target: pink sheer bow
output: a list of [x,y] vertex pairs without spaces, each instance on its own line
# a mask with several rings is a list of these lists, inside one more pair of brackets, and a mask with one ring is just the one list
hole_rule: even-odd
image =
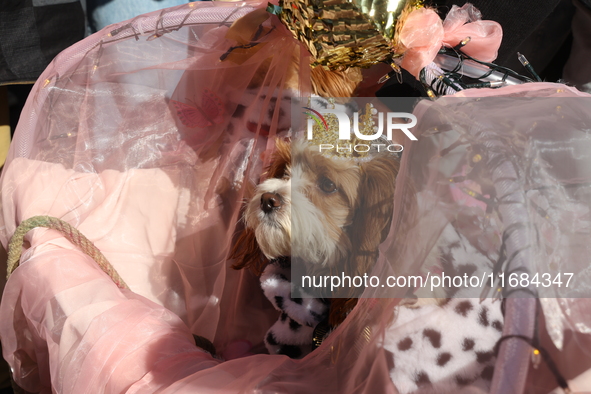
[[433,61],[437,53],[442,46],[455,47],[463,40],[470,36],[470,41],[462,49],[465,53],[479,60],[490,62],[496,58],[502,38],[502,29],[499,23],[493,21],[481,20],[481,12],[469,3],[461,7],[454,5],[443,22],[433,9],[421,8],[410,13],[405,22],[399,37],[401,43],[407,48],[402,61],[401,66],[417,78],[421,69]]

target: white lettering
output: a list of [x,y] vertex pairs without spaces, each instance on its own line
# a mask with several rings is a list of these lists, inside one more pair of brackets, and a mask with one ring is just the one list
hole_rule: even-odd
[[[409,113],[389,112],[386,115],[386,136],[388,140],[392,140],[393,130],[401,130],[411,140],[415,141],[418,139],[408,130],[417,124],[417,119],[415,115]],[[339,130],[339,140],[351,140],[351,125],[350,120],[346,113],[332,109],[322,109],[317,112],[321,114],[331,114],[337,117]],[[383,135],[384,123],[384,113],[378,113],[378,127],[374,134],[368,135],[361,133],[359,129],[359,114],[356,112],[353,117],[353,132],[359,139],[367,141],[375,140]],[[307,118],[307,140],[313,140],[313,128],[315,123],[315,119]],[[393,121],[407,118],[411,122],[397,123]]]
[[[407,129],[415,126],[417,122],[417,117],[409,113],[405,113],[387,112],[387,139],[392,141],[392,130],[397,129],[402,130],[405,134],[408,137],[412,140],[417,140],[417,138]],[[406,118],[411,119],[411,123],[393,123],[394,118]]]

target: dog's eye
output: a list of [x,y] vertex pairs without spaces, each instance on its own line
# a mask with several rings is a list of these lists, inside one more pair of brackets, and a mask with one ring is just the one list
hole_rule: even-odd
[[337,189],[335,183],[328,178],[326,177],[321,177],[318,182],[318,186],[323,192],[328,193],[334,193]]
[[275,173],[274,178],[279,179],[289,179],[290,175],[290,170],[288,167],[284,167]]

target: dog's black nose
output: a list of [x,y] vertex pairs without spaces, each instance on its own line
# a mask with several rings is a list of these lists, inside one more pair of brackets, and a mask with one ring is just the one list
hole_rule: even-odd
[[281,205],[281,201],[280,196],[274,193],[263,193],[261,197],[261,208],[265,213],[269,213],[276,209],[280,208],[282,204]]

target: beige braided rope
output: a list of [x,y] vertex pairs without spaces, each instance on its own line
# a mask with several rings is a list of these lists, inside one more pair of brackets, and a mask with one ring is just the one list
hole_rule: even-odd
[[22,222],[17,228],[10,241],[8,250],[7,275],[7,280],[14,270],[18,267],[22,251],[22,247],[26,233],[32,229],[38,227],[42,227],[56,230],[63,234],[71,243],[78,247],[95,261],[105,273],[107,273],[118,287],[128,289],[127,285],[114,268],[96,246],[74,227],[62,220],[54,217],[46,216],[34,216]]

